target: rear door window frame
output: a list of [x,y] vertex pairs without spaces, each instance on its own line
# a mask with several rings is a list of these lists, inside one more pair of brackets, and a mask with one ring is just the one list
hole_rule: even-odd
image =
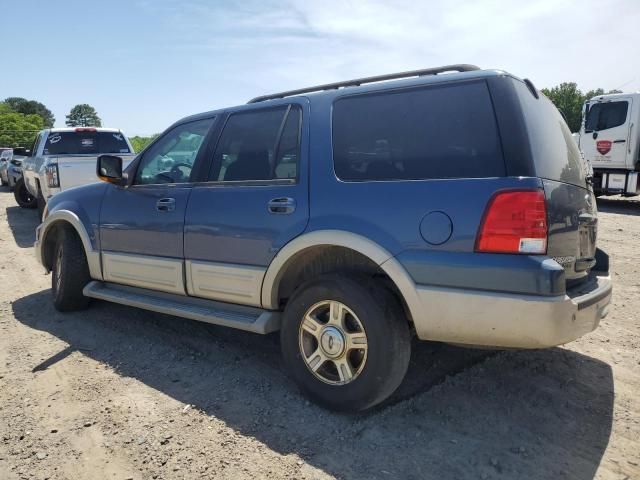
[[[274,185],[297,185],[300,181],[302,153],[304,114],[305,110],[302,104],[295,102],[288,102],[275,105],[262,106],[251,108],[243,108],[227,112],[218,132],[216,140],[212,144],[208,159],[210,166],[205,178],[197,183],[214,186],[218,185],[225,186],[251,186]],[[295,178],[279,178],[256,180],[240,180],[236,181],[228,180],[213,180],[211,179],[215,173],[220,171],[221,165],[221,160],[214,157],[230,118],[234,115],[278,109],[285,109],[285,115],[278,133],[276,148],[279,148],[281,143],[288,116],[293,109],[297,109],[299,114],[298,127],[298,154]],[[274,155],[277,155],[278,151],[274,151]]]

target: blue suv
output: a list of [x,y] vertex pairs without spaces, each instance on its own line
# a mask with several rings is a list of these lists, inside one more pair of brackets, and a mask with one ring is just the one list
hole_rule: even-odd
[[411,338],[475,346],[537,348],[567,343],[594,329],[606,314],[612,291],[607,255],[596,248],[597,212],[588,170],[560,112],[530,82],[501,71],[482,70],[469,65],[456,65],[325,85],[256,98],[247,104],[192,116],[173,124],[123,171],[121,158],[104,154],[98,159],[97,174],[104,182],[67,190],[51,198],[37,232],[36,255],[52,278],[53,303],[59,311],[87,308],[90,299],[100,299],[262,334],[280,331],[282,354],[289,373],[311,399],[334,410],[361,411],[382,401],[398,387],[409,366]]

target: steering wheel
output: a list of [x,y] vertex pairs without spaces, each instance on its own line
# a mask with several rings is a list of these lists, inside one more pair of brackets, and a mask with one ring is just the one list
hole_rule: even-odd
[[182,171],[180,169],[181,167],[185,167],[189,169],[190,170],[192,169],[192,165],[187,163],[179,163],[171,167],[171,173],[183,175]]
[[172,166],[169,173],[170,173],[173,178],[174,182],[185,177],[189,177],[189,174],[185,174],[180,168],[183,167],[188,168],[190,173],[192,166],[193,165],[186,163],[179,163],[177,164]]

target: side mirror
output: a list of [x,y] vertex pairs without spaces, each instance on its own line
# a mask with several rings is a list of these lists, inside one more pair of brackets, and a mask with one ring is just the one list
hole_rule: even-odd
[[122,169],[123,161],[121,157],[110,155],[99,155],[97,161],[96,171],[98,178],[103,181],[116,184],[121,184],[123,179]]

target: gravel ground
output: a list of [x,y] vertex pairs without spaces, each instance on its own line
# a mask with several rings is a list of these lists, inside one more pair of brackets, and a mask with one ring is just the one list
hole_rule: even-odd
[[64,315],[54,311],[49,298],[50,277],[43,275],[32,254],[37,212],[16,207],[11,194],[3,188],[0,196],[0,479],[268,479],[373,479],[487,479],[528,478],[581,479],[640,479],[640,330],[637,313],[640,309],[640,202],[616,200],[601,201],[600,245],[611,254],[615,285],[613,308],[598,330],[567,346],[537,351],[479,351],[425,343],[415,344],[409,375],[397,394],[386,404],[369,413],[354,416],[333,414],[306,402],[282,371],[277,334],[264,337],[95,301],[88,311]]

